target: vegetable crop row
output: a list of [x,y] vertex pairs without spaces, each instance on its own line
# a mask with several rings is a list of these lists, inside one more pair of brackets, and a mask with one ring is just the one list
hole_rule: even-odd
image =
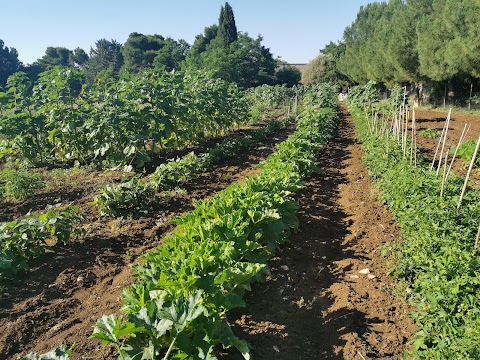
[[[98,320],[92,337],[113,345],[117,350],[120,359],[216,359],[217,346],[238,348],[246,360],[250,358],[248,344],[234,335],[226,318],[227,312],[233,308],[244,307],[243,294],[254,281],[263,280],[268,271],[267,261],[278,245],[285,241],[290,231],[299,226],[295,213],[297,205],[291,194],[302,187],[302,178],[316,170],[315,154],[334,133],[337,115],[334,108],[317,109],[325,104],[319,102],[318,90],[306,98],[307,106],[303,111],[298,122],[297,131],[277,147],[277,152],[260,165],[262,172],[226,189],[209,201],[198,202],[194,210],[177,220],[178,228],[172,235],[164,239],[164,245],[142,256],[143,263],[135,267],[137,282],[123,292],[124,316],[106,315]],[[334,96],[331,88],[325,87],[321,92]]]
[[6,92],[0,94],[0,133],[4,137],[0,156],[19,156],[34,164],[61,162],[77,162],[81,164],[126,165],[141,168],[160,153],[169,148],[184,146],[248,121],[248,104],[244,94],[235,86],[201,72],[189,73],[180,72],[162,73],[147,71],[140,74],[124,74],[119,80],[111,78],[103,79],[89,89],[82,87],[82,74],[78,69],[57,67],[41,74],[34,87],[26,75],[20,71],[9,78]]
[[464,180],[454,176],[449,177],[443,197],[440,196],[441,188],[441,178],[429,171],[425,162],[417,167],[412,166],[392,137],[377,136],[368,128],[364,110],[350,104],[362,142],[366,152],[365,161],[381,192],[381,198],[386,203],[400,225],[403,241],[390,246],[394,256],[394,264],[393,273],[405,282],[409,299],[417,309],[413,316],[419,328],[410,355],[417,359],[480,359],[480,271],[479,252],[473,248],[480,218],[480,194],[472,190],[467,193],[460,211],[456,209]]
[[169,191],[177,188],[187,181],[194,179],[208,170],[210,166],[218,163],[225,159],[234,157],[241,151],[265,139],[276,131],[286,126],[293,119],[286,117],[275,120],[271,120],[262,128],[244,137],[227,138],[215,147],[210,149],[206,152],[198,155],[192,152],[182,157],[159,166],[153,174],[149,181],[145,182],[136,177],[118,184],[106,186],[95,198],[94,202],[97,206],[101,214],[116,217],[137,216],[152,210],[158,202],[157,194],[161,191]]
[[75,229],[74,225],[80,222],[82,218],[78,214],[78,210],[75,206],[62,210],[50,209],[46,212],[38,216],[27,216],[21,219],[0,224],[0,284],[5,281],[14,279],[18,274],[23,272],[28,269],[28,261],[44,252],[58,242],[65,244],[68,242],[72,234],[80,236],[84,232],[80,229]]

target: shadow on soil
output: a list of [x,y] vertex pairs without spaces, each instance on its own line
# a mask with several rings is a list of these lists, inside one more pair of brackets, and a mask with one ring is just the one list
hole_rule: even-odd
[[[377,321],[370,317],[367,322],[366,314],[343,306],[333,309],[333,294],[326,292],[333,284],[345,281],[345,273],[349,268],[343,268],[342,272],[337,271],[336,261],[349,258],[360,258],[348,249],[344,239],[349,233],[349,214],[345,213],[339,205],[339,185],[346,183],[345,161],[351,157],[346,147],[354,143],[353,131],[342,117],[337,138],[325,147],[318,157],[320,168],[324,171],[308,180],[304,189],[297,197],[300,205],[299,219],[300,223],[299,231],[291,236],[290,242],[284,246],[270,262],[271,279],[264,284],[256,284],[250,294],[246,296],[247,308],[229,316],[235,333],[251,345],[253,358],[261,360],[274,359],[343,359],[342,348],[345,343],[341,336],[354,331],[361,337],[369,328],[368,324]],[[223,357],[237,360],[237,355],[233,351]]]
[[[83,239],[73,241],[64,246],[57,246],[50,252],[41,255],[29,263],[31,270],[22,278],[3,285],[0,295],[0,320],[12,324],[0,338],[0,360],[4,355],[13,358],[14,354],[24,351],[40,337],[57,324],[59,318],[69,313],[74,323],[84,323],[90,334],[92,326],[92,319],[74,318],[71,314],[82,305],[75,296],[79,291],[100,292],[104,291],[126,267],[135,262],[139,255],[151,248],[160,244],[159,240],[165,233],[173,228],[168,219],[193,209],[193,200],[207,198],[242,178],[247,173],[261,160],[268,156],[274,149],[275,144],[285,140],[294,129],[294,125],[278,132],[275,137],[267,140],[233,158],[212,167],[210,171],[184,184],[185,193],[163,198],[160,209],[138,219],[116,220],[99,216],[97,211],[91,204],[92,194],[87,194],[60,190],[42,197],[28,199],[17,206],[21,209],[44,207],[44,203],[58,197],[74,200],[86,218],[85,223],[89,229],[89,234]],[[95,340],[81,339],[72,339],[77,343],[77,353],[90,341],[96,344]],[[100,299],[96,311],[102,313],[102,307],[109,306]],[[9,216],[8,210],[0,208],[0,218]],[[51,347],[56,346],[52,341]]]

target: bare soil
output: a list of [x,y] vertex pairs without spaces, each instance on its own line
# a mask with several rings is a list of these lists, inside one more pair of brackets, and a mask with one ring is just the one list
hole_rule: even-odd
[[412,310],[395,294],[396,284],[388,274],[387,260],[381,256],[382,246],[386,243],[399,240],[399,230],[385,206],[378,202],[366,169],[362,163],[362,148],[356,141],[352,119],[346,115],[340,121],[338,136],[320,152],[318,159],[324,172],[310,179],[298,198],[300,205],[300,229],[270,263],[272,275],[265,284],[257,284],[247,298],[247,307],[230,318],[236,333],[251,344],[253,358],[258,360],[279,359],[400,359],[402,353],[408,346],[416,329],[408,315]]
[[[453,146],[457,146],[460,137],[464,128],[464,124],[470,124],[471,126],[466,138],[468,140],[477,140],[480,135],[480,115],[475,115],[455,113],[453,109],[449,127],[446,145],[446,149],[449,149]],[[437,130],[441,133],[447,117],[447,112],[439,110],[425,110],[416,110],[417,131],[429,129]],[[428,159],[433,160],[439,139],[437,138],[433,139],[428,137],[419,135],[417,140],[423,155]],[[457,158],[454,163],[453,170],[458,176],[465,176],[467,172],[468,164]],[[473,172],[472,180],[478,185],[480,183],[480,173]]]
[[23,215],[26,209],[41,210],[47,204],[52,204],[59,201],[68,202],[78,206],[85,219],[86,237],[75,241],[65,246],[59,246],[31,262],[31,269],[25,277],[9,285],[0,296],[0,359],[17,359],[31,351],[42,353],[62,344],[70,345],[77,344],[71,359],[116,359],[111,347],[102,348],[98,340],[89,340],[95,321],[104,314],[118,313],[122,305],[121,291],[133,283],[131,267],[142,253],[161,244],[161,240],[173,227],[169,220],[192,209],[194,200],[209,198],[236,181],[241,181],[247,176],[256,172],[255,165],[266,158],[274,149],[274,145],[284,140],[294,130],[292,126],[278,132],[275,136],[233,159],[225,161],[185,186],[186,192],[163,198],[161,209],[139,219],[114,219],[100,216],[92,204],[94,194],[107,183],[121,179],[120,174],[113,172],[102,173],[97,171],[79,172],[69,186],[60,184],[57,188],[39,193],[37,197],[15,204],[4,204],[0,209],[0,218],[8,219]]
[[[322,172],[308,179],[305,187],[298,196],[300,228],[270,262],[271,276],[265,284],[257,284],[246,297],[247,307],[231,314],[230,320],[236,334],[251,343],[253,359],[400,359],[402,353],[409,345],[416,329],[408,315],[412,310],[396,294],[396,283],[388,274],[388,260],[381,256],[382,245],[399,239],[399,229],[384,206],[376,200],[377,196],[361,160],[362,148],[356,141],[352,120],[346,113],[340,122],[339,134],[318,156]],[[187,186],[187,193],[165,200],[164,209],[137,220],[116,220],[99,218],[91,206],[92,196],[81,191],[74,201],[87,216],[88,236],[39,258],[32,264],[32,270],[25,278],[9,287],[0,297],[0,359],[17,359],[28,351],[44,352],[61,344],[77,344],[72,359],[115,359],[112,348],[102,348],[97,340],[88,340],[96,320],[103,314],[118,313],[121,306],[120,291],[132,283],[131,266],[143,252],[161,244],[161,238],[172,229],[169,219],[192,208],[192,201],[210,196],[235,181],[240,181],[247,175],[256,172],[252,167],[270,153],[274,144],[286,138],[289,128],[266,143],[212,170]],[[222,354],[224,359],[241,359],[236,352]]]

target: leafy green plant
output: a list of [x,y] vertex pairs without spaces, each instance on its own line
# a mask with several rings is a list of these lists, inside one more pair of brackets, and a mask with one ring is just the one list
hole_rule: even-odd
[[[369,81],[367,84],[359,86],[354,87],[349,91],[348,96],[348,102],[350,106],[363,109],[367,106],[369,106],[378,100],[378,92],[375,87],[377,82],[373,81]],[[397,104],[398,100],[396,99],[392,104]],[[397,92],[394,93],[397,94]]]
[[147,71],[136,74],[124,73],[120,79],[108,78],[87,89],[82,86],[83,78],[82,72],[73,68],[56,67],[41,74],[34,86],[23,72],[10,76],[7,93],[0,93],[0,100],[5,111],[0,111],[0,131],[7,141],[3,154],[18,154],[33,163],[71,162],[76,161],[82,165],[92,163],[103,166],[120,165],[130,165],[136,168],[141,168],[165,149],[176,148],[201,141],[213,135],[217,135],[248,121],[248,107],[243,93],[234,85],[212,77],[204,72],[161,72]]
[[[468,140],[464,142],[459,146],[458,153],[457,152],[458,157],[462,159],[466,165],[467,166],[469,165],[472,159],[476,146],[476,141],[474,140]],[[477,168],[480,167],[480,156],[477,155],[477,157],[475,161],[475,165]]]
[[[457,211],[456,207],[463,183],[463,179],[453,176],[449,177],[443,196],[440,198],[441,179],[428,170],[428,163],[415,167],[403,156],[402,148],[390,137],[378,137],[368,130],[364,109],[352,107],[351,111],[355,118],[358,131],[366,152],[365,160],[382,193],[381,198],[388,206],[401,226],[403,241],[389,246],[394,259],[393,274],[405,282],[410,301],[418,310],[412,315],[419,328],[409,356],[416,359],[478,359],[480,355],[480,298],[479,285],[480,263],[478,259],[478,250],[474,248],[480,214],[480,194],[476,191],[467,192],[461,210]],[[385,141],[389,141],[389,152],[385,152]]]
[[73,235],[81,236],[85,233],[82,229],[74,228],[75,224],[80,223],[82,219],[76,207],[71,207],[64,210],[58,211],[52,208],[38,217],[28,216],[18,220],[0,224],[0,281],[2,281],[15,278],[19,272],[25,271],[28,267],[28,261],[33,258],[43,253],[58,242],[66,244]]
[[129,180],[118,184],[108,185],[94,197],[94,203],[98,208],[101,215],[106,215],[114,217],[128,217],[130,216],[137,217],[147,213],[152,210],[156,202],[156,197],[155,190],[150,183],[145,183],[136,176]]
[[98,320],[92,337],[114,345],[121,359],[171,359],[216,359],[215,348],[220,345],[226,348],[234,346],[246,359],[250,359],[248,345],[234,335],[226,319],[226,313],[231,309],[246,306],[242,298],[252,282],[262,280],[268,272],[266,262],[276,249],[298,225],[295,213],[297,205],[290,195],[302,187],[302,178],[316,169],[314,155],[334,132],[336,115],[334,111],[304,111],[301,115],[297,132],[278,147],[276,154],[270,156],[262,166],[263,172],[224,190],[209,200],[196,203],[194,210],[177,219],[178,228],[164,240],[164,245],[144,255],[141,263],[135,267],[137,282],[123,293],[124,304],[122,316],[108,315]]
[[183,157],[161,165],[157,168],[152,177],[151,182],[158,190],[170,190],[188,180],[193,178],[206,170],[212,161],[206,153],[198,156],[191,152]]
[[95,197],[94,204],[98,207],[101,214],[116,217],[138,216],[153,209],[156,201],[155,195],[159,192],[171,191],[175,189],[180,189],[185,182],[194,179],[207,170],[211,165],[235,156],[241,151],[266,138],[277,130],[286,126],[292,120],[286,117],[281,119],[269,121],[264,127],[244,137],[232,138],[227,138],[215,147],[211,148],[205,153],[197,155],[192,152],[184,156],[160,165],[153,174],[149,182],[145,183],[137,178],[125,181],[119,184],[110,185],[105,188]]
[[429,129],[424,129],[419,131],[419,135],[433,139],[435,139],[439,137],[441,132],[437,129],[427,128]]
[[61,346],[56,348],[52,350],[47,353],[39,355],[35,353],[30,353],[22,358],[22,360],[68,360],[70,359],[70,355],[72,351],[75,347],[75,345],[69,348],[68,348],[64,345]]
[[41,176],[39,174],[17,170],[8,170],[3,171],[0,176],[0,180],[3,182],[2,191],[3,195],[8,198],[15,200],[21,200],[25,199],[34,195],[35,191],[44,187],[45,183],[41,180]]

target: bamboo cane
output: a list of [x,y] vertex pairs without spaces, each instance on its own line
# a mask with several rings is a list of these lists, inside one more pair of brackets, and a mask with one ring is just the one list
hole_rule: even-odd
[[434,156],[432,163],[430,167],[430,171],[432,171],[434,166],[435,161],[438,154],[443,137],[444,131],[445,133],[446,122],[445,122],[441,135],[440,135],[436,150]]
[[440,197],[443,197],[445,186],[445,184],[447,180],[447,166],[448,154],[448,150],[445,155],[444,169],[442,179],[441,190]]
[[447,172],[447,177],[448,177],[450,173],[454,162],[458,153],[458,150],[461,145],[465,139],[468,132],[470,128],[470,126],[469,125],[467,129],[467,123],[466,125],[465,123],[464,128],[460,137],[456,148],[455,149],[449,168]]
[[409,114],[408,109],[406,114],[405,121],[405,125],[403,141],[403,146],[404,158],[406,158],[407,154],[408,135],[409,116]]
[[443,157],[443,154],[447,138],[451,116],[451,111],[452,109],[450,107],[449,112],[447,117],[446,128],[444,138],[443,140],[441,152],[439,158],[439,162],[437,168],[436,176],[438,176],[440,170]]
[[415,136],[413,138],[414,143],[413,147],[415,152],[415,157],[414,166],[417,167],[417,124],[415,121]]
[[410,165],[414,164],[413,163],[413,159],[415,152],[414,144],[415,140],[415,108],[413,108],[412,111],[412,119],[411,134],[411,138],[410,157]]
[[479,227],[477,234],[475,243],[474,248],[476,249],[478,248],[478,244],[480,240],[480,224]]
[[457,212],[460,210],[461,204],[463,200],[467,186],[468,182],[468,180],[472,171],[476,158],[478,151],[480,147],[480,137],[479,137],[477,142],[476,147],[471,160],[470,165],[468,169],[464,184],[457,207]]

